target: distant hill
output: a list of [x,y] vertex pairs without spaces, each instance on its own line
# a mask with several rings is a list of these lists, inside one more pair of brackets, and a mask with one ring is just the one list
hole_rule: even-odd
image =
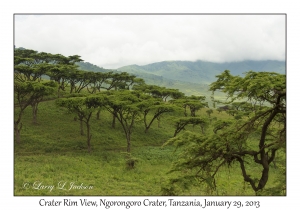
[[[166,61],[154,63],[142,66],[136,65],[131,65],[112,70],[118,72],[127,72],[135,75],[140,78],[143,78],[147,84],[159,85],[164,87],[178,89],[187,95],[205,95],[208,99],[211,94],[212,93],[208,91],[210,83],[216,80],[215,76],[221,73],[225,70],[229,70],[234,75],[238,75],[243,76],[244,73],[250,70],[257,71],[270,71],[285,74],[286,69],[285,62],[281,61],[268,60],[262,61],[254,61],[248,60],[250,61],[218,63],[201,61],[190,62],[192,61]],[[80,62],[76,64],[83,70],[99,72],[106,72],[111,71],[87,62]]]
[[225,70],[229,70],[234,75],[238,75],[242,76],[246,72],[250,70],[257,71],[270,71],[285,74],[286,68],[285,62],[283,61],[268,60],[262,61],[252,61],[232,62],[218,63],[202,61],[199,60],[194,62],[188,61],[166,61],[155,63],[150,64],[142,66],[134,65],[125,66],[117,69],[119,71],[124,71],[138,75],[143,78],[143,74],[151,74],[173,80],[177,80],[195,83],[208,84],[216,80],[215,76],[219,74]]
[[88,62],[78,62],[75,64],[79,66],[79,69],[88,71],[99,72],[108,72],[112,70],[105,69],[96,65],[92,64]]

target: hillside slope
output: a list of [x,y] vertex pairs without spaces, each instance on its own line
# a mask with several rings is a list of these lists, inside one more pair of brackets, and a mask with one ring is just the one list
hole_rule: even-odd
[[209,84],[215,80],[215,75],[219,74],[225,70],[230,70],[233,75],[240,75],[242,76],[244,72],[251,70],[256,71],[270,71],[284,74],[286,70],[286,66],[284,61],[264,60],[266,61],[252,61],[232,62],[218,63],[202,61],[199,60],[194,62],[188,61],[166,61],[155,63],[150,64],[142,66],[134,65],[125,66],[117,69],[119,71],[125,71],[130,73],[137,74],[143,78],[143,74],[153,74],[157,76],[161,76],[168,79],[184,81],[194,83]]
[[[227,69],[230,70],[233,75],[238,75],[243,76],[244,73],[250,70],[257,71],[270,71],[285,74],[286,70],[286,65],[284,61],[264,60],[266,61],[250,61],[217,63],[202,61],[201,60],[193,62],[189,61],[166,61],[154,63],[142,66],[134,65],[125,66],[112,71],[121,72],[127,72],[135,75],[140,78],[143,78],[147,84],[163,86],[169,88],[179,89],[179,90],[187,95],[205,95],[208,99],[211,93],[208,91],[209,87],[209,84],[216,80],[215,76]],[[80,69],[97,72],[107,72],[112,70],[108,70],[87,62],[80,62],[79,65]]]

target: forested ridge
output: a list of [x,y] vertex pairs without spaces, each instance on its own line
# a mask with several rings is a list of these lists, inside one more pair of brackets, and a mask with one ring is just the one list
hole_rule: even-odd
[[243,76],[244,73],[250,70],[258,72],[269,72],[269,71],[278,73],[285,74],[286,69],[286,65],[285,61],[269,60],[264,60],[260,61],[250,60],[231,62],[224,62],[220,63],[197,60],[198,61],[166,61],[160,62],[144,65],[132,65],[121,67],[116,70],[121,71],[125,71],[129,73],[137,74],[143,77],[148,74],[166,79],[173,81],[179,81],[191,83],[199,83],[208,85],[215,80],[215,76],[222,73],[224,70],[229,69],[231,73],[236,76],[238,75]]
[[[145,80],[127,72],[107,70],[84,62],[79,55],[67,56],[16,48],[14,52],[14,117],[15,195],[286,195],[286,79],[284,74],[273,72],[261,72],[249,71],[243,76],[231,74],[229,69],[216,76],[216,80],[209,85],[210,97],[203,95],[187,95],[178,89],[149,84]],[[36,190],[37,186],[57,185],[62,181],[91,187],[87,190],[64,190],[58,189],[47,191],[46,187]],[[227,100],[219,100],[218,92],[226,96]],[[85,66],[96,71],[84,70]],[[31,186],[24,188],[24,182]]]

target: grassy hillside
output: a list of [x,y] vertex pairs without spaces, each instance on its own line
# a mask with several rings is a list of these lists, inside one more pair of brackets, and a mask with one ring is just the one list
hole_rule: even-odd
[[199,60],[194,62],[188,61],[166,61],[145,65],[144,66],[132,65],[123,67],[116,69],[119,71],[125,71],[131,73],[138,74],[142,75],[143,73],[152,74],[163,77],[169,79],[201,84],[209,84],[215,80],[215,75],[219,74],[225,70],[230,70],[233,75],[240,75],[242,76],[244,72],[251,70],[256,71],[270,71],[279,73],[284,74],[286,69],[285,68],[285,62],[281,61],[265,60],[267,61],[252,61],[232,62],[218,63],[202,61]]
[[[102,111],[99,120],[93,114],[91,125],[92,141],[92,153],[87,153],[86,136],[81,136],[79,121],[74,121],[74,115],[69,113],[65,109],[56,107],[54,99],[40,103],[38,114],[38,124],[32,124],[31,108],[27,108],[23,120],[23,127],[21,133],[21,144],[15,144],[14,151],[14,195],[161,195],[161,186],[165,186],[167,178],[177,174],[167,174],[177,156],[173,146],[161,147],[174,133],[173,121],[175,117],[182,116],[182,113],[164,115],[161,120],[161,128],[155,123],[145,135],[142,121],[136,122],[132,137],[132,156],[138,160],[135,168],[129,170],[126,166],[126,142],[124,134],[118,122],[115,129],[111,128],[112,116],[106,111]],[[238,165],[234,165],[230,170],[224,167],[218,175],[218,190],[212,193],[203,185],[195,186],[189,190],[183,190],[178,194],[183,195],[254,195],[250,186],[243,181]],[[271,168],[270,180],[266,186],[270,187],[275,181],[278,171]],[[214,112],[211,116],[220,119],[228,118],[228,114]],[[206,116],[205,108],[196,114],[200,116]],[[200,128],[187,127],[187,130],[195,131]],[[253,166],[252,171],[261,170]],[[87,189],[77,189],[84,185]]]
[[92,64],[88,62],[78,62],[75,64],[79,66],[79,69],[84,70],[92,71],[97,72],[108,72],[112,70],[105,69],[96,65]]

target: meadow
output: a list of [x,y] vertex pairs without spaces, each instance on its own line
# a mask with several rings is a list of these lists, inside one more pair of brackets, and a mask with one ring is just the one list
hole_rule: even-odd
[[[124,196],[128,195],[137,196],[162,196],[162,187],[166,186],[168,178],[175,177],[177,173],[168,173],[178,156],[174,146],[162,146],[167,140],[173,137],[174,129],[173,118],[182,113],[169,113],[162,115],[159,128],[157,123],[153,124],[149,131],[145,134],[142,120],[136,122],[132,135],[131,156],[136,162],[134,168],[129,168],[126,164],[128,156],[126,152],[126,137],[118,121],[115,128],[111,127],[112,115],[105,110],[101,111],[99,120],[95,119],[97,115],[93,113],[91,121],[91,137],[92,153],[87,152],[86,136],[80,135],[80,126],[79,121],[74,120],[74,114],[68,113],[65,109],[57,107],[54,100],[40,102],[38,110],[38,124],[32,124],[32,112],[30,107],[26,108],[22,121],[23,125],[21,133],[21,143],[14,146],[14,195],[18,196],[29,195],[45,195],[49,196],[64,195]],[[231,168],[223,167],[217,175],[217,189],[213,192],[204,184],[196,185],[189,189],[182,189],[177,195],[197,195],[201,196],[208,195],[255,195],[250,185],[243,180],[239,166],[234,164]],[[271,164],[269,179],[265,189],[273,187],[282,175],[280,170]],[[211,118],[225,119],[230,117],[227,113],[214,111]],[[206,107],[197,112],[197,116],[207,116]],[[194,131],[201,128],[189,126],[185,129]],[[250,164],[252,172],[262,170]],[[207,132],[212,132],[208,128]]]

